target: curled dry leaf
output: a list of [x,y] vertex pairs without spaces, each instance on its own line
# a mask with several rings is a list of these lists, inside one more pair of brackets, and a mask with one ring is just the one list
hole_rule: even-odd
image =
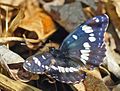
[[[52,17],[48,16],[45,12],[43,12],[39,6],[38,2],[36,1],[38,0],[32,0],[28,2],[25,2],[24,0],[24,5],[21,5],[21,7],[16,7],[19,8],[20,8],[20,10],[17,15],[13,20],[14,21],[10,22],[10,25],[6,34],[6,31],[3,33],[2,34],[3,37],[0,38],[0,43],[7,43],[11,41],[17,41],[24,42],[24,40],[27,44],[26,45],[30,48],[32,48],[36,46],[31,44],[34,43],[38,43],[39,46],[40,44],[40,42],[43,41],[54,32],[56,31],[56,29],[54,23],[51,18]],[[37,35],[37,37],[33,35],[28,38],[28,36],[25,38],[21,36],[21,37],[13,37],[14,34],[14,36],[16,35],[15,32],[16,34],[16,29],[18,26],[22,28],[26,29],[25,32],[23,34],[27,31],[26,30],[31,31],[26,34],[27,35],[31,35],[31,33],[32,32],[36,33]],[[34,38],[38,38],[39,39],[34,39]],[[24,13],[25,13],[25,17],[24,17]],[[19,32],[21,31],[19,30],[18,30]],[[24,18],[23,20],[23,16]],[[21,21],[22,19],[22,23]]]
[[33,31],[38,35],[38,39],[41,40],[45,39],[49,36],[56,31],[55,26],[52,20],[49,16],[42,12],[38,12],[34,13],[34,15],[27,19],[23,20],[19,26],[20,27],[25,29],[29,31]]
[[[108,70],[113,73],[116,77],[120,78],[120,67],[118,63],[115,61],[120,61],[118,60],[117,60],[115,55],[109,52],[109,54],[105,56],[107,56],[107,62]],[[118,55],[117,53],[116,55]]]
[[[24,34],[27,30],[28,31],[26,35],[25,33],[24,36],[23,35],[26,44],[30,49],[34,49],[36,50],[46,39],[48,37],[56,31],[56,28],[54,23],[50,16],[45,13],[39,6],[37,2],[36,4],[37,1],[35,0],[36,2],[34,2],[33,0],[25,3],[27,4],[25,6],[28,8],[26,9],[25,10],[25,18],[24,18],[19,26],[21,28],[25,29],[25,30]],[[28,37],[33,40],[30,41],[28,40]],[[33,33],[35,34],[32,34]]]
[[[0,46],[0,63],[5,71],[8,72],[8,73],[12,78],[16,80],[20,80],[23,81],[24,80],[24,82],[28,82],[32,77],[33,76],[29,73],[30,74],[27,74],[26,80],[24,77],[24,79],[20,79],[17,74],[19,69],[22,67],[22,63],[24,62],[24,59],[17,54],[8,49],[7,47],[3,45],[4,46]],[[22,72],[21,76],[23,74]],[[25,78],[25,75],[24,76]],[[27,78],[28,77],[30,78]]]
[[111,78],[110,75],[108,75],[104,77],[103,80],[106,86],[110,89],[112,89],[109,87],[114,86],[115,83],[114,82]]
[[56,29],[53,21],[50,16],[49,16],[44,12],[43,11],[41,8],[36,5],[36,7],[34,3],[30,1],[31,2],[28,2],[27,6],[26,4],[27,9],[25,11],[25,18],[24,18],[19,26],[20,27],[29,31],[35,32],[37,34],[38,38],[38,40],[43,40],[47,38],[49,36],[56,31]]
[[107,51],[106,52],[107,66],[109,71],[113,73],[116,77],[120,78],[120,65],[119,67],[120,61],[120,55],[114,51],[114,50],[116,46],[115,47],[115,42],[113,38],[112,39],[112,35],[111,38],[109,35],[110,44],[110,46],[108,42],[106,42],[106,47]]
[[18,70],[17,70],[16,74],[17,72],[16,77],[17,79],[23,82],[28,82],[32,80],[38,80],[39,79],[39,75],[37,74],[33,74],[27,71],[26,71],[22,68],[21,68]]
[[23,63],[24,61],[24,59],[17,54],[8,49],[7,47],[3,45],[4,46],[0,46],[0,54],[3,59],[4,59],[7,64],[12,64],[19,63]]

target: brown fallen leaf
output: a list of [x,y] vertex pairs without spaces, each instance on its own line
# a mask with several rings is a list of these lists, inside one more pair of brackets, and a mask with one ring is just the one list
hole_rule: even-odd
[[119,67],[120,61],[120,55],[114,51],[115,47],[116,47],[113,39],[114,38],[110,38],[111,45],[109,46],[107,42],[106,45],[106,49],[107,49],[106,53],[107,63],[106,63],[109,71],[113,73],[116,77],[120,78],[120,65]]
[[114,82],[111,78],[110,75],[108,75],[104,77],[103,80],[106,86],[110,89],[112,89],[109,87],[114,86],[115,83]]
[[43,91],[39,89],[32,86],[26,84],[19,81],[16,81],[11,79],[6,76],[4,76],[4,75],[0,73],[0,90],[2,88],[3,91]]
[[113,2],[114,7],[115,5],[117,15],[120,17],[120,0],[112,0]]
[[90,70],[87,74],[87,78],[84,80],[84,84],[86,89],[86,91],[108,91],[108,89],[102,80],[101,76],[100,75],[99,71],[95,70],[91,71]]
[[[17,6],[21,4],[24,0],[0,0],[0,3],[9,4],[10,5]],[[4,5],[4,7],[5,7],[5,6]]]
[[[76,91],[86,91],[85,87],[83,83],[84,82],[80,82],[80,83],[73,85],[74,86],[76,90],[74,91],[78,90]],[[71,87],[74,89],[72,86]]]
[[[4,70],[4,71],[0,73],[2,73],[7,72],[9,75],[11,77],[16,80],[17,80],[16,75],[19,68],[21,68],[22,64],[20,64],[24,62],[24,59],[17,54],[8,49],[7,47],[3,45],[4,46],[0,46],[0,61],[1,59],[0,64]],[[14,69],[12,70],[9,66],[9,65],[13,65],[14,63],[16,67],[17,65],[17,69],[16,70]],[[11,67],[14,68],[14,66]]]
[[[65,28],[68,32],[72,32],[79,24],[83,23],[86,19],[86,18],[82,9],[83,9],[82,6],[81,2],[80,0],[78,1],[73,0],[70,2],[66,2],[69,1],[69,0],[66,1],[66,0],[58,0],[60,1],[56,0],[54,0],[51,2],[42,3],[44,8],[51,16],[55,21]],[[39,0],[42,1],[44,0]],[[63,2],[65,1],[65,3]]]
[[112,91],[120,91],[120,84],[118,84],[118,85],[114,87]]
[[120,31],[120,16],[119,18],[115,9],[115,7],[112,2],[113,1],[109,0],[107,1],[109,2],[105,3],[106,10],[114,26]]
[[24,18],[19,26],[20,27],[27,30],[27,31],[31,31],[36,33],[38,38],[38,40],[42,40],[47,38],[49,36],[56,31],[56,28],[53,21],[50,16],[45,13],[40,7],[33,2],[31,1],[27,2],[26,5],[27,9],[25,11],[25,18]]

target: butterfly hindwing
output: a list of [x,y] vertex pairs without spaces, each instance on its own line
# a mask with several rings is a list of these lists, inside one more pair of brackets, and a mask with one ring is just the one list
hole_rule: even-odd
[[74,59],[68,58],[64,59],[60,58],[55,58],[56,62],[55,64],[51,66],[49,71],[48,72],[49,76],[50,75],[57,80],[62,82],[65,83],[77,83],[84,79],[85,77],[85,72],[81,71],[81,68],[84,68],[84,66],[81,62],[81,64],[76,63]]
[[23,66],[24,68],[25,69],[30,72],[38,74],[42,74],[46,72],[49,75],[57,80],[62,82],[65,83],[75,83],[79,82],[84,79],[85,75],[85,73],[81,71],[80,72],[80,68],[84,68],[84,66],[81,62],[81,64],[77,64],[74,59],[68,58],[64,58],[66,59],[54,57],[49,53],[45,52],[47,53],[44,53],[40,55],[35,55],[30,57],[25,61]]
[[23,65],[23,68],[28,71],[34,73],[38,74],[42,74],[46,72],[45,71],[49,69],[49,67],[52,63],[53,58],[54,59],[52,55],[51,54],[46,52],[46,53],[34,55],[27,58]]

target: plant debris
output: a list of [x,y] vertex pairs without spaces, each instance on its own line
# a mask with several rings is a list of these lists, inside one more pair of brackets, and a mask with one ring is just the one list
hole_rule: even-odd
[[[24,90],[31,91],[120,91],[120,1],[118,0],[17,0],[0,0],[0,90],[3,91],[26,91]],[[104,39],[106,50],[106,55],[101,66],[97,67],[93,67],[95,66],[88,65],[86,69],[81,69],[85,74],[85,79],[75,84],[69,84],[60,82],[56,80],[46,73],[44,74],[38,74],[27,71],[23,66],[23,64],[27,58],[33,55],[38,55],[53,49],[53,48],[58,49],[62,42],[68,34],[74,31],[77,26],[83,24],[87,20],[93,17],[102,14],[106,14],[110,17],[109,27],[104,35]],[[78,39],[74,34],[73,37],[74,39]],[[56,61],[52,60],[53,64]],[[78,59],[74,59],[75,61]],[[79,40],[82,41],[84,40]],[[72,75],[71,78],[72,80]]]

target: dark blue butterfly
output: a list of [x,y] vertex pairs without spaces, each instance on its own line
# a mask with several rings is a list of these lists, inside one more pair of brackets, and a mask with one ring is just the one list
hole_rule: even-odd
[[102,61],[105,56],[105,48],[103,39],[104,37],[104,33],[107,29],[109,21],[108,15],[104,14],[103,15],[94,17],[91,19],[90,19],[81,25],[76,28],[75,31],[74,31],[67,36],[63,42],[60,48],[58,49],[51,48],[49,52],[47,52],[40,54],[34,55],[28,58],[27,59],[24,63],[23,66],[24,69],[30,72],[38,74],[43,74],[45,73],[51,76],[57,80],[62,82],[65,83],[75,83],[79,82],[85,78],[85,74],[81,69],[87,68],[86,67],[86,65],[89,64],[95,66],[99,66],[102,62]]

